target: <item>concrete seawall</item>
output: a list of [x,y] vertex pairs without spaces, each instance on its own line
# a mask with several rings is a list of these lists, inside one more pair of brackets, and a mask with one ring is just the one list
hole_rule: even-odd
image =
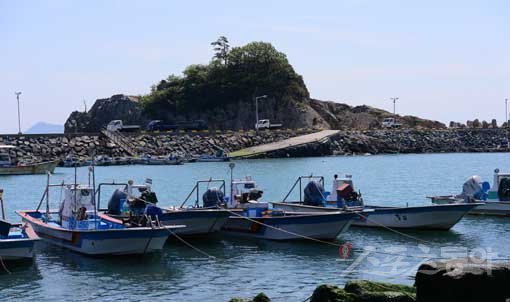
[[[381,130],[359,131],[339,131],[322,139],[261,152],[248,157],[256,158],[265,157],[291,157],[362,154],[457,152],[509,152],[509,132],[505,129],[451,129],[449,130]],[[290,138],[311,133],[312,130],[300,130],[262,131],[257,133],[253,131],[213,133],[141,133],[124,135],[124,139],[133,147],[137,154],[167,155],[173,153],[185,157],[190,157],[203,154],[212,154],[219,149],[229,152],[242,150],[246,148],[283,141]],[[64,158],[71,153],[83,158],[90,158],[91,154],[115,157],[128,156],[128,152],[101,133],[83,134],[0,135],[0,144],[10,144],[20,147],[15,152],[19,161],[26,163]]]

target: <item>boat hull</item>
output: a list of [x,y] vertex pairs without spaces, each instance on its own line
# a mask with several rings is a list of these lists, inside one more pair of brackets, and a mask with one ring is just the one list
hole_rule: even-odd
[[471,215],[478,215],[501,216],[510,216],[510,202],[496,201],[488,201],[484,204],[480,205],[475,208],[468,213]]
[[[449,230],[463,217],[471,210],[481,204],[454,204],[450,205],[439,205],[411,207],[389,207],[367,206],[365,208],[374,211],[357,215],[352,224],[353,226],[364,227],[387,227],[397,229],[439,230]],[[338,211],[338,208],[326,207],[305,206],[295,203],[273,203],[274,207],[287,211],[303,211],[330,212]]]
[[40,220],[28,215],[26,211],[18,211],[24,222],[30,224],[36,234],[48,243],[88,255],[114,255],[137,254],[143,254],[159,250],[163,248],[165,242],[170,234],[170,231],[166,227],[153,229],[144,227],[140,228],[126,228],[99,230],[71,230],[44,223]]
[[160,220],[164,225],[184,225],[187,227],[174,230],[174,233],[180,236],[201,236],[211,234],[220,231],[222,226],[226,223],[227,219],[231,215],[229,211],[218,209],[179,209],[175,210],[165,210]]
[[[476,215],[499,216],[510,216],[510,202],[505,201],[491,200],[481,201],[479,202],[484,203],[472,209],[468,214],[471,215]],[[436,196],[431,198],[433,204],[463,204],[465,203],[464,199],[453,196]]]
[[30,239],[19,239],[15,240],[0,240],[0,259],[4,260],[23,260],[32,259],[34,256],[34,249],[35,241]]
[[9,167],[0,167],[0,175],[17,175],[38,174],[44,174],[48,172],[53,173],[55,169],[58,164],[58,161],[53,161],[51,162],[46,162],[30,165],[19,166]]
[[34,256],[35,243],[40,239],[28,225],[25,229],[26,236],[22,238],[12,238],[0,239],[0,259],[3,261],[7,261],[28,260],[32,259]]
[[326,213],[317,215],[310,214],[304,215],[293,215],[278,217],[263,217],[246,219],[245,217],[234,216],[230,216],[222,230],[227,234],[239,236],[273,240],[302,240],[307,238],[311,238],[323,240],[333,240],[346,231],[352,223],[353,213]]

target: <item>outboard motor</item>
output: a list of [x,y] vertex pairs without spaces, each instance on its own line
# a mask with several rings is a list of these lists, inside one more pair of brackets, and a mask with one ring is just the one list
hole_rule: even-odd
[[482,181],[481,177],[477,176],[471,176],[463,185],[462,195],[467,202],[469,202],[473,200],[474,199],[480,199],[481,195],[483,192],[482,187],[481,185]]
[[121,190],[117,189],[116,189],[112,195],[108,203],[108,212],[106,213],[113,215],[120,215],[121,213],[121,200],[127,200],[127,193]]
[[219,189],[215,188],[209,188],[203,195],[203,207],[208,208],[212,207],[216,207],[220,205],[225,203],[225,197],[223,191]]
[[304,190],[304,205],[317,206],[321,206],[323,203],[325,199],[325,194],[324,196],[325,191],[323,186],[320,182],[316,181],[310,181],[306,186]]

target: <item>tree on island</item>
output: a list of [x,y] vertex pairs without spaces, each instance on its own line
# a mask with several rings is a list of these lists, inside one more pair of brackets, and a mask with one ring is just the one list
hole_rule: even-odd
[[220,36],[217,40],[211,43],[212,46],[214,46],[213,51],[214,49],[215,53],[214,57],[224,64],[225,66],[228,62],[228,56],[230,48],[229,42],[226,36]]
[[216,110],[227,105],[243,103],[247,110],[252,111],[253,99],[254,94],[265,94],[271,96],[271,104],[284,106],[292,101],[299,102],[309,100],[309,94],[301,76],[297,74],[285,55],[277,50],[270,43],[262,42],[252,42],[242,46],[229,48],[227,37],[221,37],[213,44],[215,52],[210,64],[196,64],[186,67],[181,76],[171,75],[152,87],[151,93],[143,97],[142,104],[144,110],[147,115],[157,119],[170,119],[172,115],[196,116],[207,111]]

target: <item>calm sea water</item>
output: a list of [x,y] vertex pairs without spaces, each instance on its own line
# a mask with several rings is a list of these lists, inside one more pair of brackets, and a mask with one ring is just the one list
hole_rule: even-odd
[[[510,218],[466,217],[449,232],[406,232],[424,241],[419,241],[384,230],[352,228],[338,240],[339,244],[352,245],[353,252],[348,259],[340,259],[338,247],[312,242],[270,242],[217,236],[208,240],[192,240],[192,244],[214,256],[216,260],[206,259],[186,246],[176,242],[168,242],[163,252],[141,257],[88,257],[40,243],[34,264],[20,267],[10,267],[12,274],[0,273],[0,300],[77,301],[95,299],[99,301],[122,300],[209,301],[225,301],[234,296],[248,297],[263,291],[275,301],[301,301],[307,298],[317,285],[325,283],[341,285],[352,279],[367,279],[412,284],[417,265],[426,258],[464,256],[468,253],[500,259],[510,258]],[[264,191],[264,200],[281,200],[299,175],[325,175],[328,190],[332,174],[353,174],[356,188],[361,190],[367,203],[383,205],[429,205],[428,195],[458,193],[464,180],[475,173],[492,182],[493,168],[508,169],[509,154],[444,154],[335,157],[237,161],[234,172],[237,179],[246,175],[253,176]],[[130,178],[140,183],[150,176],[162,205],[179,205],[193,187],[195,181],[212,177],[228,179],[230,174],[228,163],[196,163],[179,166],[142,166],[98,167],[96,171],[97,182],[126,181]],[[9,220],[19,221],[13,210],[34,208],[40,200],[46,181],[46,176],[18,176],[14,177],[0,177],[0,187],[5,189],[4,197]],[[51,182],[73,181],[74,169],[58,168]],[[87,168],[79,168],[78,181],[87,182]],[[55,208],[61,191],[51,191]]]

